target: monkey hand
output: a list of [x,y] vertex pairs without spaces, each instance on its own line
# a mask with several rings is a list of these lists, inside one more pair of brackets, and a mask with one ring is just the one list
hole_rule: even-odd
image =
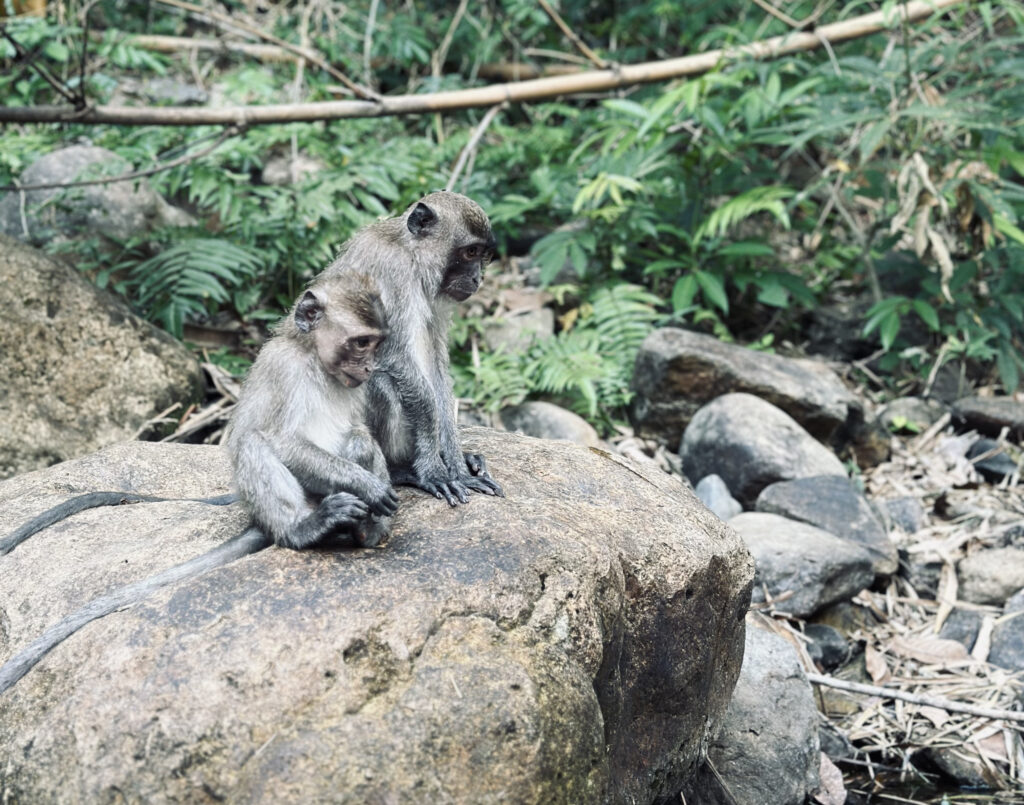
[[506,497],[501,487],[488,472],[484,456],[480,454],[463,453],[465,464],[471,476],[462,480],[468,487],[476,491],[501,497]]
[[399,502],[397,494],[392,486],[381,480],[377,485],[367,491],[363,498],[373,514],[386,517],[394,515],[398,508]]
[[393,483],[411,485],[419,488],[446,502],[453,507],[459,504],[468,502],[468,488],[453,477],[444,463],[438,461],[434,464],[426,466],[418,462],[411,467],[397,468],[391,468],[391,478]]

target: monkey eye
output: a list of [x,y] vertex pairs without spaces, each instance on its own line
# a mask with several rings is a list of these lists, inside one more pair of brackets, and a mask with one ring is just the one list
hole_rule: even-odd
[[372,343],[372,338],[368,336],[361,336],[353,339],[353,343],[357,349],[364,350],[368,349]]
[[470,260],[474,260],[481,256],[482,251],[479,245],[474,244],[466,247],[464,250],[465,257]]

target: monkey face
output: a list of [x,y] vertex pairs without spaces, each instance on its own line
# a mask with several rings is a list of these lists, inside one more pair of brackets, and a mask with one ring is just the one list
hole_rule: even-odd
[[[355,388],[366,382],[375,367],[375,356],[377,348],[383,339],[379,332],[375,330],[358,331],[350,335],[341,327],[323,327],[318,334],[325,337],[317,339],[317,353],[324,370],[347,388]],[[334,329],[338,338],[329,337],[326,331]]]
[[458,302],[464,301],[478,290],[482,282],[483,270],[493,257],[496,244],[493,235],[488,232],[486,239],[475,240],[452,249],[441,285],[440,292]]

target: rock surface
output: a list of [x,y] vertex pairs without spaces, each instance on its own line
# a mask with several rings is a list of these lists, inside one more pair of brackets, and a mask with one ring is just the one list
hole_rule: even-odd
[[[24,191],[24,210],[20,193],[10,192],[0,197],[0,232],[36,246],[43,245],[55,239],[98,234],[120,239],[144,233],[155,227],[187,225],[195,223],[189,215],[167,203],[145,180],[92,185],[71,188],[52,188]],[[18,181],[24,185],[66,182],[120,175],[132,171],[131,165],[108,149],[74,144],[43,156],[23,171]]]
[[567,440],[586,446],[596,446],[600,444],[600,439],[595,429],[581,417],[574,413],[557,405],[542,401],[529,401],[519,405],[501,409],[500,418],[505,428],[510,431],[520,431],[526,435],[538,438]]
[[879,420],[888,428],[893,431],[899,431],[922,432],[948,412],[950,407],[940,401],[930,398],[912,397],[895,398],[882,407],[878,414]]
[[[135,606],[90,623],[56,647],[0,698],[0,749],[5,757],[0,796],[17,802],[223,799],[239,802],[647,802],[679,790],[696,763],[707,727],[723,714],[739,671],[752,568],[740,540],[673,479],[576,446],[475,429],[463,432],[466,449],[484,453],[509,498],[476,497],[454,510],[420,491],[404,489],[392,539],[381,549],[295,552],[272,548],[158,590]],[[89,598],[217,542],[239,525],[235,506],[212,513],[199,503],[127,505],[84,513],[39,533],[0,559],[0,610],[5,638],[2,660],[23,649],[42,624],[65,615]],[[177,495],[223,492],[229,475],[219,448],[135,443],[0,484],[0,534],[75,490],[104,487]],[[76,567],[76,556],[91,557],[88,568]]]
[[1011,547],[980,550],[969,555],[958,563],[959,590],[958,595],[961,600],[979,604],[992,604],[1002,606],[1010,596],[1024,587],[1024,549]]
[[953,419],[968,428],[974,429],[988,436],[997,437],[1003,428],[1009,428],[1009,437],[1018,440],[1024,437],[1024,403],[1008,397],[970,397],[957,400],[953,406]]
[[740,534],[755,559],[756,575],[752,600],[759,602],[764,600],[763,586],[774,599],[787,592],[792,594],[777,604],[779,609],[799,617],[807,617],[828,604],[847,599],[871,584],[874,577],[870,555],[863,547],[839,538],[818,528],[773,514],[756,512],[745,512],[728,521]]
[[[782,637],[751,624],[747,629],[744,661],[734,694],[720,728],[710,742],[708,756],[728,787],[736,805],[802,805],[819,784],[820,748],[818,733],[818,715],[810,685],[803,671],[795,649]],[[730,801],[713,788],[709,790],[689,790],[686,801],[709,805],[730,805]]]
[[680,449],[685,474],[692,480],[714,473],[722,478],[734,496],[746,507],[752,507],[758,495],[766,486],[779,481],[822,475],[847,476],[842,464],[826,447],[815,440],[788,415],[768,402],[748,394],[728,394],[713,400],[697,412],[686,429]]
[[817,438],[827,440],[836,428],[846,422],[851,409],[860,409],[860,403],[829,368],[813,360],[788,358],[724,343],[713,337],[676,328],[663,328],[652,333],[645,339],[636,359],[632,384],[635,395],[631,409],[631,416],[638,435],[675,445],[700,406],[719,396],[735,392],[746,392],[766,400],[786,412]]
[[1003,615],[996,623],[993,629],[988,661],[996,665],[1015,671],[1024,671],[1024,588],[1007,599]]
[[509,355],[526,351],[535,341],[552,336],[555,329],[555,320],[554,311],[547,306],[525,310],[515,315],[506,315],[499,318],[487,319],[483,321],[483,335],[485,342],[493,352],[503,348]]
[[847,478],[827,475],[781,482],[766,487],[758,496],[755,507],[757,511],[772,513],[813,525],[841,538],[862,545],[872,556],[876,574],[889,575],[896,571],[898,564],[897,549],[890,539],[883,524],[868,501]]
[[91,284],[69,266],[0,234],[0,305],[5,313],[0,319],[0,444],[0,478],[49,465],[134,436],[147,420],[176,403],[186,406],[202,394],[202,376],[197,362],[183,345],[133,314],[122,302]]

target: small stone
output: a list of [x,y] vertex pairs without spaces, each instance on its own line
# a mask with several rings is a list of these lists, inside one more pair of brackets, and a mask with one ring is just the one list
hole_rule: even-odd
[[529,401],[520,405],[504,408],[500,413],[501,422],[507,430],[538,438],[567,440],[587,446],[599,446],[600,439],[595,429],[581,417],[574,413],[554,404],[542,401]]
[[775,482],[820,475],[847,476],[843,465],[829,449],[815,440],[787,414],[770,403],[749,394],[726,394],[701,407],[687,426],[680,449],[685,474],[692,479],[714,473],[722,477],[732,494],[745,506],[752,507],[761,490]]
[[878,415],[880,421],[892,432],[912,434],[922,432],[948,412],[950,407],[940,401],[934,399],[917,397],[904,397],[892,400],[880,409]]
[[983,618],[982,614],[976,610],[958,609],[953,610],[946,619],[939,633],[939,638],[955,640],[961,643],[970,652],[973,648],[979,632]]
[[[967,453],[967,458],[973,460],[974,467],[978,470],[985,479],[991,483],[998,483],[1006,477],[1014,474],[1019,468],[1018,462],[1008,452],[1010,446],[1001,444],[993,439],[980,438],[971,445]],[[985,458],[977,459],[986,454]]]
[[1024,590],[1020,590],[1006,602],[1003,615],[997,622],[992,633],[991,645],[988,657],[989,662],[1004,668],[1015,671],[1024,670]]
[[810,656],[823,670],[830,671],[844,664],[850,657],[851,649],[844,637],[834,628],[825,624],[813,623],[807,623],[804,629],[804,634],[810,641],[807,645],[807,649]]
[[957,570],[959,579],[959,599],[973,603],[1001,605],[1012,595],[1024,586],[1024,549],[1008,547],[979,550],[958,562]]
[[742,506],[731,495],[724,481],[717,474],[711,474],[706,476],[696,485],[694,489],[698,497],[716,516],[723,520],[728,520],[742,511]]

